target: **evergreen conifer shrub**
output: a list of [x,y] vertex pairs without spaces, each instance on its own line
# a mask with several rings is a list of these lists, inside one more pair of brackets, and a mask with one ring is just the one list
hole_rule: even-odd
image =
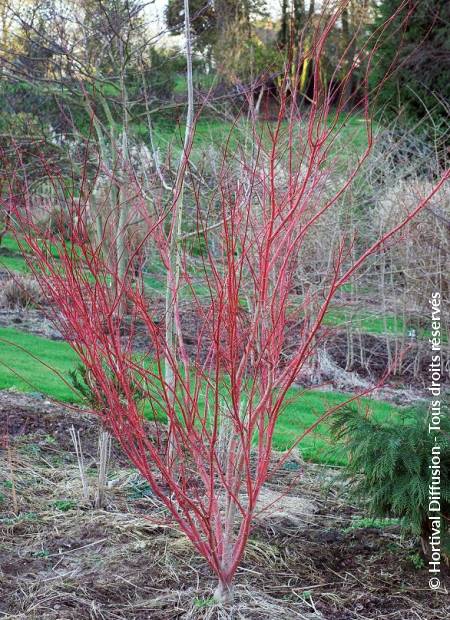
[[[364,505],[371,517],[393,517],[401,519],[403,529],[420,537],[423,551],[426,555],[430,549],[431,522],[429,508],[429,487],[431,480],[431,465],[432,449],[435,444],[435,433],[429,433],[429,417],[427,409],[423,406],[406,409],[400,412],[395,420],[379,421],[353,407],[348,407],[335,414],[331,427],[333,436],[347,445],[348,461],[344,475],[348,482],[351,494]],[[444,407],[441,418],[441,430],[438,435],[440,450],[440,488],[441,550],[446,557],[450,557],[449,519],[450,515],[450,422],[447,403]]]

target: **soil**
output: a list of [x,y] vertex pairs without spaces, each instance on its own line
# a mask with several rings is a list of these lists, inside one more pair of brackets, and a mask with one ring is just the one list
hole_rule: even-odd
[[[34,395],[0,392],[0,423],[6,434],[0,452],[0,617],[12,620],[32,619],[47,620],[161,620],[194,618],[312,620],[443,620],[449,617],[450,607],[447,592],[450,585],[448,571],[444,567],[439,592],[429,591],[427,569],[421,562],[416,541],[401,537],[398,526],[366,527],[359,510],[347,500],[344,487],[337,481],[337,470],[311,464],[301,464],[299,483],[290,485],[288,497],[277,509],[256,520],[245,558],[236,578],[235,602],[227,608],[212,605],[211,593],[216,584],[210,570],[193,550],[188,540],[175,529],[145,483],[114,446],[105,510],[94,510],[82,497],[77,465],[68,429],[73,424],[80,432],[91,484],[95,481],[98,420],[78,409],[59,406]],[[298,477],[298,464],[290,463],[263,490],[269,501],[277,491]]]
[[63,340],[63,337],[50,320],[43,313],[40,309],[32,308],[27,309],[17,308],[0,308],[0,327],[10,327],[23,331],[54,340]]
[[[63,407],[47,399],[42,394],[26,394],[5,390],[0,392],[0,418],[2,431],[12,440],[21,441],[31,436],[34,445],[41,449],[53,450],[52,445],[55,441],[62,458],[66,457],[73,461],[73,445],[69,430],[72,426],[83,438],[83,451],[85,458],[95,460],[98,452],[98,442],[99,424],[97,419],[93,414],[73,405]],[[123,454],[117,442],[113,441],[112,448],[113,458],[122,465],[128,465],[128,460]]]

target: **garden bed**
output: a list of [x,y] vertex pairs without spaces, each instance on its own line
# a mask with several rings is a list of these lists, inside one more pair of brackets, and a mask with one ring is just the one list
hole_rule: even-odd
[[[76,461],[68,431],[72,423],[80,431],[87,464],[94,480],[98,425],[96,419],[74,408],[64,408],[38,397],[0,391],[0,422],[9,435],[1,450],[0,618],[57,620],[84,619],[126,620],[188,618],[206,618],[362,620],[372,619],[413,620],[437,620],[447,618],[450,610],[445,592],[431,592],[428,587],[428,574],[412,540],[402,538],[397,524],[371,523],[346,498],[341,484],[335,480],[339,470],[311,464],[288,463],[265,488],[270,496],[289,484],[289,501],[281,501],[279,510],[258,519],[236,580],[236,601],[229,611],[213,606],[210,598],[215,579],[206,565],[196,555],[187,539],[172,526],[161,505],[114,445],[107,510],[93,510],[83,502]],[[17,495],[19,514],[12,513],[12,479]],[[298,504],[302,520],[290,517]]]

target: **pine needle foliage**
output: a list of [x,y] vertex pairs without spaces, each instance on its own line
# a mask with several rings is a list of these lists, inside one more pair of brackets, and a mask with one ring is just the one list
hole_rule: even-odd
[[[106,397],[102,395],[101,388],[96,382],[93,376],[84,365],[80,363],[73,369],[69,371],[69,378],[74,388],[81,398],[82,402],[90,409],[94,411],[101,411],[107,409],[108,406]],[[142,388],[136,381],[130,381],[130,388],[134,395],[136,403],[140,401],[144,398],[144,393]],[[123,390],[117,378],[112,371],[108,370],[108,372],[118,393],[123,394]]]
[[98,398],[93,391],[89,377],[88,369],[82,364],[78,364],[75,368],[69,371],[70,380],[74,388],[78,393],[84,403],[90,408],[94,410],[102,409]]
[[[400,519],[404,530],[420,536],[425,549],[430,533],[430,525],[428,515],[432,449],[435,444],[435,432],[429,433],[429,414],[425,407],[409,408],[399,412],[395,420],[381,422],[353,407],[348,407],[336,414],[330,428],[335,438],[345,443],[348,454],[348,462],[344,473],[352,496],[364,505],[371,517],[394,517]],[[440,431],[438,435],[440,450],[440,488],[442,549],[448,554],[448,529],[450,514],[450,421],[447,402],[442,410]]]

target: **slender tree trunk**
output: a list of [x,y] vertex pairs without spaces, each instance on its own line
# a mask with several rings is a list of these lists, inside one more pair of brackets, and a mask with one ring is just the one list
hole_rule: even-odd
[[[191,30],[189,7],[189,0],[184,0],[186,51],[188,98],[186,125],[183,148],[174,189],[174,211],[170,234],[169,259],[170,265],[166,287],[166,315],[165,334],[167,350],[174,361],[177,355],[177,339],[175,327],[175,315],[178,306],[181,259],[179,244],[182,233],[183,213],[183,199],[186,170],[186,161],[189,155],[190,146],[193,138],[194,126],[194,103],[192,57]],[[166,359],[165,368],[165,380],[173,406],[175,399],[175,377],[171,362]],[[175,450],[173,428],[169,423],[168,436],[168,458],[169,466],[173,465]]]
[[255,118],[259,118],[258,117],[260,113],[261,104],[264,96],[265,88],[264,84],[262,84],[258,96],[255,106],[254,110]]
[[355,54],[356,42],[354,34],[351,30],[350,21],[350,14],[347,6],[342,12],[342,23],[343,43],[346,49],[344,68],[345,73],[342,88],[342,101],[344,106],[348,109],[352,107],[352,103],[351,100],[354,88],[354,79],[352,67]]
[[388,366],[391,367],[393,358],[392,359],[391,342],[388,334],[387,315],[386,286],[386,257],[384,252],[382,255],[382,259],[380,262],[380,287],[382,307],[383,325],[384,329],[385,341],[386,345],[387,357]]
[[[119,211],[118,222],[118,228],[116,240],[117,264],[119,283],[123,282],[126,272],[128,264],[128,249],[126,244],[129,215],[129,198],[126,185],[125,178],[128,171],[124,169],[129,161],[128,132],[129,132],[128,111],[128,99],[125,81],[125,59],[122,40],[119,44],[120,62],[121,60],[120,76],[120,84],[121,90],[123,122],[122,135],[122,150],[120,164],[120,168],[123,173],[119,188],[118,194],[117,207]],[[122,310],[126,312],[126,301],[122,305]]]
[[218,584],[214,592],[213,598],[217,603],[221,604],[226,605],[232,602],[234,594],[232,584],[219,580]]
[[102,429],[99,434],[98,453],[99,457],[97,487],[95,499],[95,508],[100,509],[105,507],[105,494],[107,487],[107,479],[111,450],[111,442],[112,438],[108,430]]
[[289,43],[289,23],[290,19],[289,12],[289,0],[282,0],[281,11],[281,27],[279,35],[279,40],[282,47],[287,47]]
[[99,248],[104,241],[104,235],[103,220],[99,205],[93,192],[91,199],[91,211],[93,215],[95,223],[96,242]]

